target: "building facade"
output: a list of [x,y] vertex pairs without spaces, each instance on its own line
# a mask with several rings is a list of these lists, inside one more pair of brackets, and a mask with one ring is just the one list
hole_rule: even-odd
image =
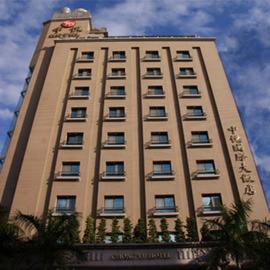
[[165,216],[169,223],[169,228],[173,233],[174,221],[179,216],[183,221],[188,217],[195,217],[199,231],[201,224],[201,217],[218,216],[220,204],[230,205],[240,199],[252,199],[252,219],[270,217],[261,184],[245,133],[213,38],[190,36],[155,37],[137,36],[114,37],[108,35],[105,28],[96,29],[92,26],[90,13],[82,9],[71,11],[67,8],[57,13],[45,24],[30,64],[31,75],[27,78],[27,86],[22,94],[24,98],[14,129],[9,132],[10,140],[0,177],[0,196],[2,205],[13,211],[18,210],[28,214],[45,215],[50,208],[57,214],[79,212],[83,222],[89,214],[99,221],[102,217],[107,219],[129,217],[134,224],[141,218],[153,217],[157,222]]

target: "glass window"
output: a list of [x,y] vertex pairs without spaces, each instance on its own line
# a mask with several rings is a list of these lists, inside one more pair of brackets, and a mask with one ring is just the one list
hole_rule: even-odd
[[201,106],[189,106],[188,105],[187,110],[188,115],[195,116],[203,116],[204,114],[203,110]]
[[159,68],[147,68],[147,70],[146,74],[151,76],[160,75],[161,75],[161,69]]
[[146,51],[145,58],[150,59],[159,59],[160,58],[159,53],[158,51]]
[[78,75],[81,76],[91,76],[91,69],[79,69],[78,71]]
[[125,109],[122,107],[113,107],[109,108],[109,117],[114,118],[121,117],[125,117]]
[[75,208],[76,196],[57,196],[56,211],[56,212],[65,214],[66,213],[71,213],[75,212]]
[[156,211],[170,211],[174,212],[176,210],[174,196],[172,195],[163,195],[161,196],[155,196],[155,199]]
[[192,132],[192,142],[195,143],[209,143],[209,139],[208,134],[206,131],[203,131],[199,132]]
[[70,145],[79,145],[83,144],[83,133],[67,133],[67,144]]
[[151,143],[156,144],[167,144],[168,142],[168,133],[166,132],[151,132]]
[[62,165],[62,176],[78,176],[80,173],[80,163],[78,162],[63,162]]
[[193,69],[194,68],[180,68],[180,75],[184,76],[191,75],[195,75],[195,73]]
[[116,145],[120,144],[124,144],[125,142],[124,137],[124,133],[108,133],[108,144]]
[[94,52],[82,52],[81,57],[83,59],[91,60],[94,59]]
[[124,210],[124,197],[122,196],[105,196],[104,211],[105,212],[123,212]]
[[203,161],[197,161],[197,167],[199,172],[202,173],[214,173],[216,172],[214,162],[213,160],[205,160]]
[[212,211],[216,211],[220,210],[220,208],[222,204],[221,195],[219,194],[204,194],[203,196],[202,194],[202,199],[203,207],[204,211],[210,212]]
[[191,57],[189,51],[177,51],[177,58],[180,59],[190,59]]
[[106,175],[110,176],[119,175],[124,175],[124,162],[106,162]]
[[148,86],[148,94],[151,95],[162,95],[164,94],[163,89],[163,87],[161,86]]
[[171,162],[169,161],[154,161],[153,164],[153,175],[171,175],[172,173],[171,166]]
[[110,89],[110,94],[113,95],[125,95],[125,87],[123,86],[112,86]]
[[165,107],[150,107],[150,116],[157,117],[162,117],[166,116]]
[[88,96],[89,94],[89,87],[76,87],[75,90],[75,95],[78,96]]
[[114,51],[113,54],[113,59],[125,59],[126,58],[125,51]]
[[198,95],[199,93],[198,87],[196,86],[185,86],[183,87],[184,89],[184,93],[187,94],[194,95]]
[[123,68],[112,68],[112,76],[124,76],[125,74],[125,69]]
[[71,108],[71,118],[85,118],[86,116],[86,108]]

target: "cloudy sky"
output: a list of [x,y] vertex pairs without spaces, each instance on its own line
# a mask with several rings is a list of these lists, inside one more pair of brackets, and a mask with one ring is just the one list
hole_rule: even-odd
[[93,22],[96,27],[103,26],[107,27],[110,35],[186,35],[215,36],[217,40],[217,45],[245,127],[254,155],[267,197],[270,206],[270,126],[270,68],[270,0],[133,0],[13,0],[0,0],[0,137],[0,149],[4,145],[6,133],[13,117],[15,108],[27,74],[28,65],[42,27],[42,22],[50,18],[54,11],[64,6],[68,6],[72,9],[82,7],[90,10],[93,16]]

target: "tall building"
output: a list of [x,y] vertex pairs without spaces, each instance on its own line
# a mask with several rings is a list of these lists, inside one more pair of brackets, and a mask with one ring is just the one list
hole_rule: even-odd
[[1,172],[0,185],[1,204],[13,212],[18,209],[27,214],[44,215],[50,208],[57,215],[79,212],[82,220],[82,230],[87,216],[91,215],[99,221],[102,217],[108,220],[108,227],[112,218],[129,217],[135,225],[138,219],[153,217],[158,224],[161,217],[166,217],[173,240],[174,220],[179,216],[183,221],[188,217],[195,217],[199,231],[202,223],[200,215],[207,217],[219,216],[221,204],[229,205],[240,199],[252,199],[253,205],[252,219],[269,217],[268,208],[250,148],[213,38],[192,36],[108,36],[105,28],[97,29],[92,26],[90,14],[85,9],[70,10],[66,8],[56,13],[45,23],[30,65],[30,75],[27,79],[27,86],[23,92],[24,101],[17,115],[16,127],[9,132],[11,139]]

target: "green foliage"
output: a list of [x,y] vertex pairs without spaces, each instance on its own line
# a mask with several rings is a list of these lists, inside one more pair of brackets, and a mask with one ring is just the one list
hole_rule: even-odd
[[170,242],[170,234],[168,230],[168,224],[166,218],[162,218],[160,221],[160,225],[161,233],[162,241],[165,242]]
[[181,218],[177,218],[175,221],[175,238],[176,242],[184,242],[185,240],[185,235],[183,227],[184,228],[183,222],[179,219]]
[[130,219],[129,218],[125,218],[123,222],[124,226],[123,227],[123,243],[131,243],[132,241],[132,224]]
[[153,218],[151,218],[150,220],[149,218],[148,229],[148,241],[153,243],[158,242],[158,237],[157,228],[155,222]]
[[95,228],[94,219],[90,216],[88,216],[86,220],[86,225],[83,238],[83,243],[94,243],[95,241]]
[[186,232],[187,230],[186,238],[187,236],[186,240],[192,242],[194,242],[199,241],[198,237],[198,233],[195,219],[191,217],[187,217],[186,222]]
[[144,219],[139,219],[137,224],[134,229],[134,242],[139,243],[145,243],[147,240],[147,230],[146,226],[145,221]]
[[112,243],[116,243],[118,242],[118,238],[121,232],[120,231],[120,226],[118,224],[119,222],[115,217],[112,222],[112,226],[110,227],[112,227],[111,232],[111,239]]
[[99,243],[103,243],[105,242],[106,232],[106,221],[103,217],[100,221],[99,225],[97,229],[96,242]]

